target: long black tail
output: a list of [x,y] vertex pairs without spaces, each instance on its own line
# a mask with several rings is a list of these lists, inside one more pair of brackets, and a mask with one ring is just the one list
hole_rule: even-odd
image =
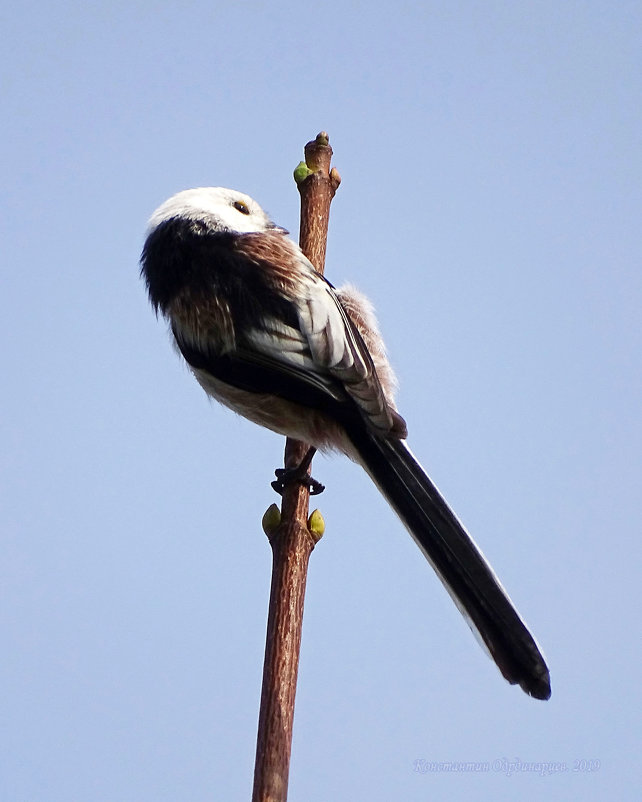
[[389,503],[399,516],[437,573],[447,590],[473,630],[485,645],[504,677],[512,684],[519,684],[526,693],[538,699],[548,699],[551,693],[549,671],[536,643],[483,555],[403,441],[397,439],[381,440],[368,434],[360,434],[354,442],[364,466]]

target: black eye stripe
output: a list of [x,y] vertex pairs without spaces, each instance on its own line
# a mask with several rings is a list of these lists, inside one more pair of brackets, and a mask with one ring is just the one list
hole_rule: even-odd
[[243,214],[248,215],[250,214],[250,210],[246,204],[240,201],[236,201],[231,205],[236,209]]

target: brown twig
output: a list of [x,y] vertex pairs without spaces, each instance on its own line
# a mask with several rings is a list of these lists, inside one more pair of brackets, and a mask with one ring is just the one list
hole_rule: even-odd
[[[259,717],[253,793],[252,802],[285,802],[287,795],[294,709],[308,560],[320,534],[314,534],[308,526],[309,491],[300,484],[288,484],[284,490],[280,518],[275,507],[270,521],[271,508],[266,514],[264,524],[273,551],[273,560],[260,712]],[[322,132],[305,146],[305,160],[295,169],[295,178],[301,197],[300,247],[321,274],[324,268],[330,204],[340,181],[337,171],[330,168],[332,153],[326,133]],[[308,449],[307,445],[288,438],[286,442],[284,462],[286,469],[300,464]]]

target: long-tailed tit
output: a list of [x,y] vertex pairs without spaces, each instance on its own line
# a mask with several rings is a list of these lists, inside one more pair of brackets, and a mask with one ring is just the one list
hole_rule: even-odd
[[178,347],[205,392],[238,413],[274,431],[325,450],[336,449],[363,466],[415,539],[454,601],[507,680],[539,700],[550,697],[549,670],[535,642],[485,558],[406,445],[406,424],[394,405],[395,381],[370,303],[350,286],[337,290],[316,271],[284,229],[275,225],[252,198],[225,188],[200,188],[180,192],[161,205],[152,215],[141,260],[142,272],[152,305],[168,319]]

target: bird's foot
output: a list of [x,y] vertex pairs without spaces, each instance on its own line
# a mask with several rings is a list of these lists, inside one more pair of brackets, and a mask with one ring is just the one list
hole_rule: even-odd
[[282,496],[287,485],[294,483],[298,483],[308,488],[311,495],[317,495],[321,493],[325,490],[325,486],[314,478],[307,474],[307,469],[301,471],[299,467],[289,469],[281,468],[275,470],[276,479],[271,484],[272,488]]
[[308,474],[308,470],[316,449],[311,447],[306,454],[298,466],[291,468],[280,468],[275,470],[276,480],[270,484],[276,492],[282,495],[285,489],[288,484],[296,483],[300,484],[309,489],[310,495],[318,495],[324,491],[325,486],[316,480]]

